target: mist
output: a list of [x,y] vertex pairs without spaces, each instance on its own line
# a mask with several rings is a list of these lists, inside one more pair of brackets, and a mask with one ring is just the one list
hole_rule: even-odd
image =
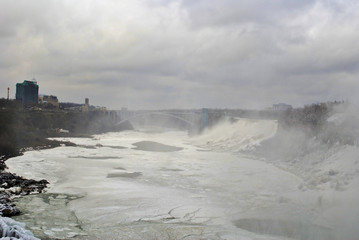
[[[352,240],[358,237],[359,212],[356,206],[359,200],[359,120],[359,47],[359,2],[352,0],[253,1],[231,0],[103,0],[54,1],[0,0],[0,53],[1,143],[0,161],[2,167],[27,179],[45,179],[50,183],[46,191],[17,199],[16,203],[23,213],[11,220],[0,217],[4,237],[12,234],[13,228],[26,229],[18,236],[31,239],[242,239]],[[30,108],[15,98],[16,84],[26,80],[37,80],[40,94],[53,95],[60,101],[49,108],[39,104]],[[1,186],[1,191],[21,193],[7,184]]]

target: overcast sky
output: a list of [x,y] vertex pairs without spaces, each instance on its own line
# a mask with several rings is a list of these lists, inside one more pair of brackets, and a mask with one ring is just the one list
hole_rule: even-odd
[[301,106],[305,104],[333,100],[347,100],[359,104],[359,0],[324,0],[320,1],[298,0],[100,0],[0,0],[0,75],[1,87],[0,97],[6,97],[7,86],[11,88],[11,97],[15,97],[15,83],[36,78],[40,87],[40,93],[56,95],[63,102],[83,102],[86,97],[90,98],[90,103],[114,109],[125,107],[133,109],[224,107],[233,108],[264,108],[280,102]]

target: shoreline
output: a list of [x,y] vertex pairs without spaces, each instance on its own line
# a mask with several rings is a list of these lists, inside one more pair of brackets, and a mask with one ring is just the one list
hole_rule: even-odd
[[[322,147],[318,148],[319,144],[312,144],[312,141],[320,142],[320,140],[295,131],[289,133],[285,132],[277,132],[277,135],[267,141],[263,149],[258,149],[265,153],[269,151],[273,154],[272,158],[268,159],[270,164],[272,164],[278,168],[284,170],[289,173],[301,177],[303,184],[298,184],[298,191],[301,193],[313,191],[321,195],[317,199],[313,197],[315,203],[317,207],[328,206],[326,202],[322,201],[328,201],[332,198],[328,198],[328,193],[339,191],[342,192],[346,191],[353,192],[353,189],[345,185],[341,176],[343,176],[337,164],[337,159],[331,157],[331,155],[325,155],[325,159],[322,159],[317,168],[314,169],[312,165],[311,157],[314,152],[317,157],[323,152],[328,153]],[[302,155],[301,161],[303,161],[303,165],[297,161],[298,157],[297,153],[289,149],[288,155],[282,155],[282,152],[273,152],[273,149],[281,150],[277,146],[283,146],[285,141],[294,148],[298,148],[298,145],[304,145],[306,150],[307,155]],[[277,154],[286,158],[277,162],[272,160],[277,158]],[[331,153],[335,152],[339,146],[335,145]],[[312,176],[309,179],[307,174],[303,175],[303,173],[307,173]],[[81,146],[81,142],[78,142],[77,146]],[[62,150],[57,152],[58,154],[62,154]],[[107,175],[111,177],[116,177],[116,175]],[[290,144],[294,142],[298,143],[296,145]],[[352,164],[344,164],[348,166],[352,166]],[[314,173],[320,168],[320,172]],[[36,216],[32,212],[30,216]],[[289,165],[295,168],[288,168]],[[323,144],[325,148],[328,145]],[[313,168],[311,172],[309,168]],[[24,162],[26,165],[26,158]],[[138,174],[138,172],[134,172],[133,173]],[[312,181],[313,179],[318,181]],[[337,185],[333,185],[334,182]],[[288,146],[285,147],[287,150]],[[308,148],[310,146],[313,148]]]
[[[71,146],[76,146],[72,143],[52,140],[48,138],[63,137],[93,137],[89,134],[98,134],[113,131],[118,131],[132,129],[131,123],[118,125],[119,118],[115,111],[104,111],[100,110],[86,111],[76,111],[60,109],[46,110],[43,111],[39,110],[24,109],[16,104],[16,101],[3,101],[0,111],[0,215],[0,230],[2,233],[1,237],[12,237],[12,239],[21,238],[21,234],[13,235],[16,230],[16,226],[11,219],[4,218],[19,215],[20,211],[15,206],[13,199],[26,195],[39,193],[44,191],[49,183],[45,179],[38,181],[21,177],[8,171],[6,164],[7,160],[14,157],[21,156],[25,151],[48,149],[64,145]],[[23,228],[21,223],[18,228]]]
[[[43,193],[46,189],[49,183],[46,179],[36,180],[32,179],[28,179],[11,172],[7,171],[6,161],[11,158],[23,155],[24,152],[29,151],[48,149],[54,148],[58,147],[62,145],[71,146],[75,146],[77,145],[69,141],[63,142],[61,141],[44,139],[43,144],[45,145],[35,145],[23,148],[17,149],[17,153],[15,155],[8,157],[3,156],[0,160],[0,220],[4,222],[9,222],[10,217],[10,226],[8,225],[5,227],[3,222],[0,226],[0,230],[2,231],[2,237],[10,237],[8,236],[3,236],[5,232],[9,232],[11,235],[11,239],[23,239],[23,236],[19,235],[18,228],[26,228],[23,224],[19,223],[19,225],[15,227],[13,226],[16,221],[11,218],[22,214],[22,213],[17,207],[14,201],[16,198],[20,198],[27,195]],[[31,235],[29,231],[24,229],[27,233]],[[32,238],[37,239],[36,236]]]

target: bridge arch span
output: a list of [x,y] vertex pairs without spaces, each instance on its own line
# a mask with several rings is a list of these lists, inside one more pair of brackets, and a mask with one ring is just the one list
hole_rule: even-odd
[[119,125],[123,123],[132,119],[139,118],[137,117],[142,117],[152,115],[160,115],[169,117],[180,120],[190,125],[191,127],[195,126],[196,123],[190,121],[186,119],[172,114],[160,112],[150,112],[146,113],[136,114],[132,116],[122,120],[116,124]]

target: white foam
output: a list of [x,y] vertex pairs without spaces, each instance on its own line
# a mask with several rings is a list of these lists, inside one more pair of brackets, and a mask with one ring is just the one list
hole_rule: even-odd
[[199,136],[193,138],[193,143],[199,146],[209,148],[214,150],[231,151],[231,152],[235,151],[250,150],[259,145],[262,141],[274,136],[277,130],[277,121],[271,120],[256,120],[252,119],[239,118],[235,122],[231,122],[227,120],[220,123],[211,128],[207,129]]

